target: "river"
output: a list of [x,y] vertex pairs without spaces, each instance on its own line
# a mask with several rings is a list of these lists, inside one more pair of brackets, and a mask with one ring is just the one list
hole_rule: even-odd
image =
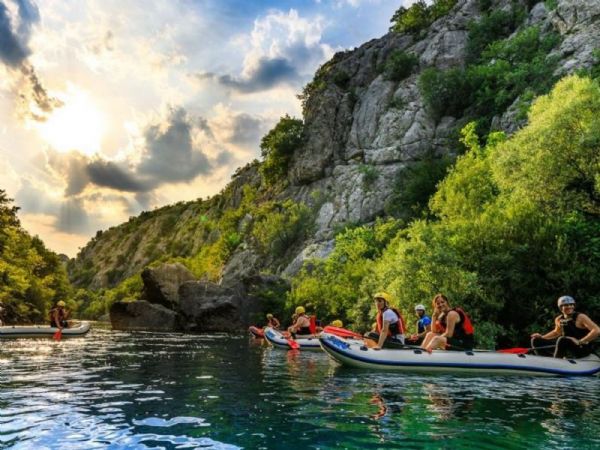
[[572,449],[600,448],[600,378],[551,378],[486,376],[478,377],[376,373],[341,367],[321,352],[294,352],[271,348],[246,336],[161,334],[118,332],[96,326],[86,337],[56,341],[23,339],[0,342],[0,448],[29,449],[144,449],[153,448],[176,449],[328,449],[332,448],[373,449],[385,448]]

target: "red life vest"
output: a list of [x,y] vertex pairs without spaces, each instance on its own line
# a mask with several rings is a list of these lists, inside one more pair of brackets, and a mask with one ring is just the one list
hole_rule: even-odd
[[[455,328],[455,335],[463,335],[468,336],[474,334],[474,328],[470,319],[466,313],[465,313],[461,308],[457,307],[450,310],[458,313],[460,318],[459,328]],[[447,316],[445,313],[441,320],[436,320],[435,324],[434,331],[440,333],[444,333],[447,327],[446,320]]]
[[309,318],[310,322],[309,327],[311,335],[312,334],[316,334],[316,315],[311,315]]
[[378,312],[376,318],[377,328],[377,332],[380,333],[383,327],[383,312],[387,309],[391,309],[397,316],[399,320],[395,323],[390,325],[388,332],[388,336],[392,336],[398,334],[404,334],[405,326],[403,318],[400,312],[395,308],[391,307],[387,307],[383,310]]

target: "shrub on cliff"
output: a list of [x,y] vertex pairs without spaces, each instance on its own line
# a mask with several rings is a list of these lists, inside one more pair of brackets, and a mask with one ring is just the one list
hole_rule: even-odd
[[273,185],[284,180],[287,174],[288,166],[289,162],[294,151],[300,147],[304,138],[304,126],[302,120],[290,117],[287,114],[262,138],[260,146],[262,155],[264,160],[260,168],[260,172],[266,185]]

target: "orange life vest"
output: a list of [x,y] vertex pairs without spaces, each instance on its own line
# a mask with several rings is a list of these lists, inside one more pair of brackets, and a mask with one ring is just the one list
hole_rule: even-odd
[[[460,327],[455,329],[458,335],[463,334],[461,335],[469,336],[474,334],[474,328],[470,319],[466,313],[465,313],[461,308],[457,307],[450,310],[458,313],[460,318]],[[446,320],[447,316],[445,313],[441,320],[436,320],[435,324],[434,331],[440,333],[444,333],[447,327]]]
[[380,333],[383,327],[383,312],[387,309],[391,309],[397,316],[399,320],[395,323],[390,325],[388,332],[388,336],[392,336],[398,334],[404,334],[405,326],[403,318],[400,312],[395,308],[391,307],[387,307],[383,310],[378,312],[376,318],[377,328],[377,332]]

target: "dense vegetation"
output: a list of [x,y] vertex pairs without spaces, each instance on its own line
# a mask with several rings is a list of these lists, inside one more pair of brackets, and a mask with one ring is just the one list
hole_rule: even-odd
[[418,0],[408,8],[400,7],[395,13],[391,19],[392,25],[391,30],[402,33],[415,33],[427,29],[431,23],[447,14],[456,4],[458,0],[435,0],[429,5],[423,0]]
[[390,291],[408,316],[416,303],[427,303],[436,292],[445,292],[451,299],[471,312],[478,326],[478,335],[482,345],[522,340],[531,330],[548,327],[555,312],[555,299],[562,294],[569,293],[581,301],[581,307],[597,317],[600,312],[600,196],[600,88],[597,81],[573,76],[564,79],[547,95],[537,99],[531,109],[528,125],[508,140],[500,132],[488,135],[485,146],[481,147],[473,122],[463,129],[463,143],[469,150],[460,157],[428,204],[433,218],[416,220],[390,237],[397,228],[393,221],[346,231],[337,236],[337,248],[329,259],[309,265],[295,281],[288,301],[294,304],[312,301],[325,319],[341,318],[362,329],[372,321],[370,295],[381,288]]
[[47,249],[39,238],[30,236],[21,226],[17,216],[18,207],[12,205],[12,200],[7,197],[5,191],[0,189],[0,300],[4,309],[1,319],[7,324],[36,322],[45,321],[48,316],[48,311],[57,300],[68,300],[70,309],[77,308],[77,304],[73,299],[74,293],[69,282],[63,265],[58,255]]

